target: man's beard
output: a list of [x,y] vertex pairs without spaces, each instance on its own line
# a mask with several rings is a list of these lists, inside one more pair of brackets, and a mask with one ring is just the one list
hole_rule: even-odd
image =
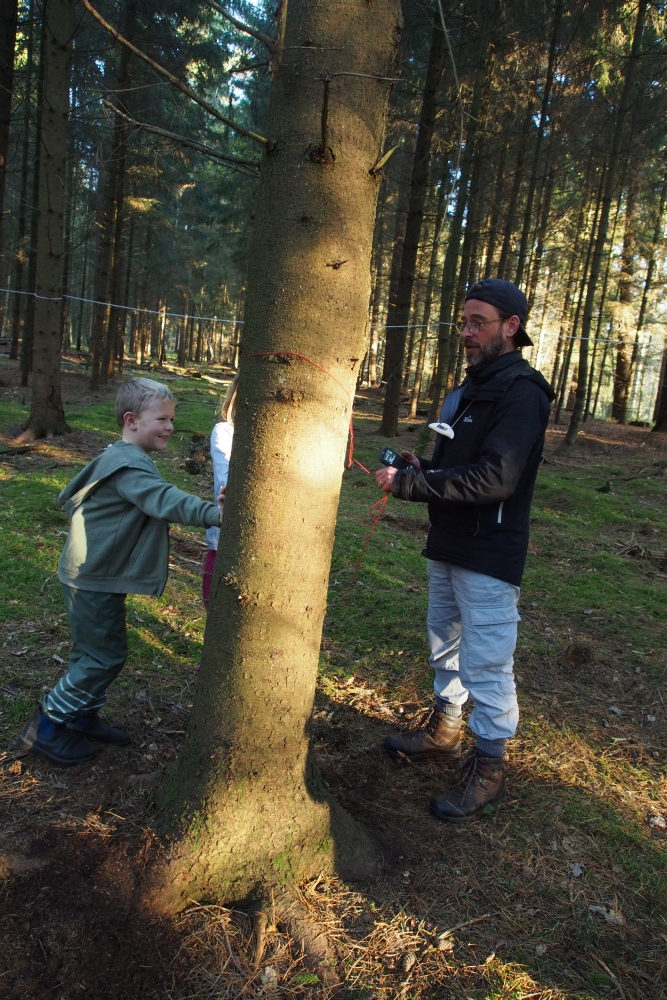
[[495,338],[483,345],[477,346],[477,352],[472,359],[467,359],[469,365],[474,365],[493,360],[501,354],[505,344],[505,340],[501,326],[497,333]]

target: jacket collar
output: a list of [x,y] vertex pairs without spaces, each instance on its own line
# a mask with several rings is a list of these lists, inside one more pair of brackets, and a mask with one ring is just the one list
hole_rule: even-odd
[[486,382],[508,367],[518,363],[524,361],[522,354],[519,350],[514,350],[491,360],[482,362],[476,365],[467,366],[466,371],[466,381],[469,380],[476,384]]

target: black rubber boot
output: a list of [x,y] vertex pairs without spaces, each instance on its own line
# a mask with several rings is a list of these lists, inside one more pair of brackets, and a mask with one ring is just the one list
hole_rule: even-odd
[[461,779],[456,785],[431,799],[429,810],[435,817],[448,822],[465,822],[481,814],[486,806],[504,801],[506,797],[503,758],[481,756],[474,747],[460,763]]
[[64,765],[74,765],[88,761],[96,755],[97,751],[82,735],[69,729],[67,725],[56,723],[42,712],[41,706],[38,706],[34,714],[18,738],[18,746],[26,750],[32,750],[51,760]]
[[78,717],[66,725],[70,730],[96,742],[117,746],[124,746],[130,743],[130,737],[127,732],[109,725],[100,718],[98,712],[94,712]]
[[382,747],[394,761],[419,761],[429,759],[444,761],[458,760],[461,755],[460,729],[462,721],[461,716],[452,719],[435,706],[425,712],[406,731],[385,737]]

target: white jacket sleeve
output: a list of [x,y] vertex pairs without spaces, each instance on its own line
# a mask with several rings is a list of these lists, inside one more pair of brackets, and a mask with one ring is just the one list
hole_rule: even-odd
[[[211,435],[211,454],[214,478],[214,495],[216,499],[220,489],[228,484],[227,483],[233,438],[233,426],[227,422],[220,422],[215,425]],[[219,528],[214,527],[207,529],[206,536],[208,548],[217,550],[219,539]]]

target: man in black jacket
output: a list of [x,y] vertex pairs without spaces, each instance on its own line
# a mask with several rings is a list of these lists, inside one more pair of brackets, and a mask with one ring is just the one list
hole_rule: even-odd
[[525,330],[527,300],[514,284],[497,278],[479,281],[467,293],[460,332],[468,365],[463,384],[446,398],[440,420],[447,435],[439,434],[431,462],[403,452],[412,467],[402,472],[390,467],[375,473],[379,488],[404,500],[428,503],[430,526],[425,552],[428,562],[429,588],[428,636],[435,676],[435,705],[411,730],[386,737],[383,745],[392,758],[415,760],[433,758],[445,761],[460,758],[461,707],[470,695],[474,705],[469,722],[477,744],[460,763],[461,781],[431,800],[430,812],[441,819],[456,822],[468,820],[505,796],[503,765],[506,740],[515,734],[519,716],[513,672],[513,657],[517,636],[517,604],[528,544],[530,504],[542,452],[553,392],[547,381],[522,358],[520,347],[533,345]]

